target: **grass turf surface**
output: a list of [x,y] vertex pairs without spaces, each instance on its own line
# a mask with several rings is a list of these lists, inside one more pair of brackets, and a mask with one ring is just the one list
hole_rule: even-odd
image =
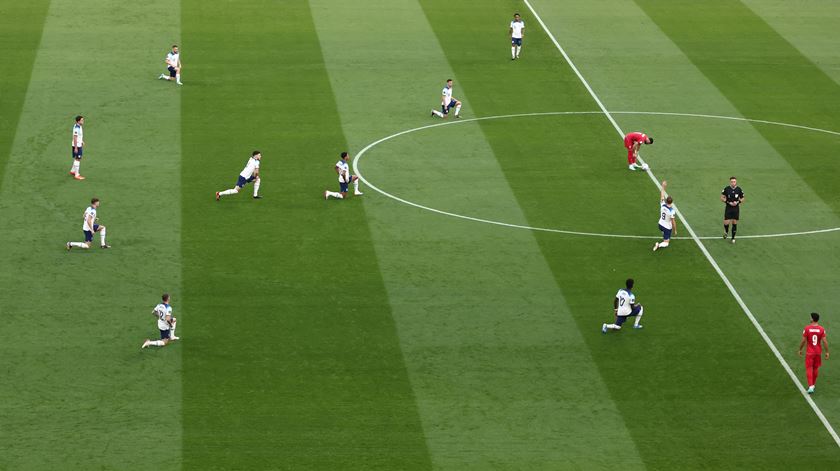
[[[0,113],[10,143],[2,188],[2,230],[8,240],[20,238],[20,219],[42,230],[5,250],[0,311],[9,321],[28,327],[2,344],[6,379],[0,387],[0,467],[40,469],[57,466],[139,469],[153,448],[162,468],[416,469],[563,468],[746,468],[837,467],[840,452],[692,241],[676,241],[668,251],[651,255],[649,240],[592,239],[511,229],[451,219],[402,205],[369,190],[364,197],[324,202],[319,192],[336,186],[332,165],[345,147],[352,152],[387,134],[423,125],[444,80],[453,77],[467,117],[543,111],[590,111],[596,106],[520,2],[367,1],[364,8],[325,1],[211,3],[183,0],[178,21],[165,1],[146,5],[82,2],[77,7],[93,20],[82,38],[72,36],[73,11],[57,2],[11,15],[23,35]],[[768,119],[839,129],[829,103],[838,98],[836,87],[807,54],[809,37],[797,37],[797,50],[760,18],[760,7],[718,2],[714,11],[737,20],[686,28],[695,13],[685,2],[532,2],[610,109],[700,112]],[[657,191],[644,175],[628,174],[616,131],[598,114],[465,123],[418,132],[375,147],[360,164],[366,177],[390,192],[433,207],[517,224],[656,236],[652,220]],[[648,129],[658,141],[645,155],[658,175],[669,179],[682,212],[704,236],[720,231],[718,194],[730,174],[739,175],[748,196],[741,235],[838,226],[831,178],[838,138],[770,127],[687,118],[616,115],[624,130]],[[736,246],[706,243],[789,362],[801,374],[800,360],[793,353],[808,310],[830,310],[838,237],[826,234],[802,239],[743,240]],[[61,254],[61,242],[76,234],[79,216],[92,192],[103,199],[102,213],[114,248],[110,253]],[[609,318],[611,297],[626,276],[635,276],[649,330],[602,336],[597,327]],[[161,290],[172,291],[184,342],[159,351],[134,350],[155,328],[146,313]],[[264,151],[262,200],[251,200],[250,190],[215,203],[211,193],[229,186],[254,148]],[[66,181],[68,118],[79,112],[88,116],[85,182]],[[185,87],[153,81],[170,42],[183,42]],[[517,8],[528,24],[522,61],[507,60],[506,19]],[[104,53],[117,66],[94,74],[99,56],[85,55],[105,39],[128,32],[134,41]],[[840,409],[827,362],[816,401],[836,424]],[[777,91],[760,78],[781,70],[784,109],[762,107]],[[27,157],[44,155],[43,183],[31,185]],[[625,60],[630,50],[646,50],[651,60],[643,64]],[[797,90],[819,90],[820,101]],[[81,284],[95,293],[77,296]]]

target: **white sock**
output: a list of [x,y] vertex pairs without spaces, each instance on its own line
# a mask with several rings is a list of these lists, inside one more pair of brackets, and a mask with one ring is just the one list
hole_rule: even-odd
[[358,179],[353,182],[354,188],[355,191],[358,192],[359,186],[359,181]]
[[254,197],[258,196],[258,192],[260,187],[260,180],[258,177],[254,183],[254,188],[253,195]]
[[180,83],[180,73],[179,73],[177,74],[176,75],[176,82]]
[[621,328],[622,327],[616,324],[607,324],[607,329],[614,330],[620,330]]
[[236,194],[239,192],[239,188],[237,187],[235,188],[223,191],[219,193],[222,196]]
[[159,347],[165,346],[165,344],[163,340],[158,340],[154,341],[150,341],[149,345],[154,346],[161,346]]
[[173,322],[170,329],[171,337],[175,337],[175,333],[177,322],[173,321]]
[[106,245],[105,240],[106,235],[106,231],[104,227],[100,232],[101,244],[102,246]]
[[636,326],[640,325],[640,321],[643,315],[643,307],[640,307],[640,311],[638,315],[636,317],[634,325]]
[[516,50],[515,46],[512,46],[511,49],[512,58],[515,58],[516,56]]
[[80,161],[75,159],[74,158],[73,163],[71,168],[71,172],[78,175],[80,167]]
[[343,197],[341,193],[335,192],[327,191],[327,195],[338,199],[343,199]]
[[462,105],[457,105],[455,109],[455,115],[458,116],[460,112],[461,106]]
[[86,243],[80,242],[70,242],[70,245],[73,247],[85,248],[86,250],[88,247],[88,245]]
[[662,241],[664,242],[660,242],[659,245],[660,248],[664,247],[668,247],[669,245],[669,241]]
[[444,116],[442,112],[436,110],[432,110],[433,114],[434,114],[439,117],[443,118]]
[[516,46],[516,57],[519,57],[521,49],[521,46]]

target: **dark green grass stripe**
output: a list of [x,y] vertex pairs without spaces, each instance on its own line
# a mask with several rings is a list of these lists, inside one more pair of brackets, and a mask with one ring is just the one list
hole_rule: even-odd
[[[636,0],[639,6],[742,114],[747,117],[800,124],[835,130],[840,126],[840,86],[756,14],[740,2],[717,0],[703,2],[702,7],[690,0]],[[823,138],[810,139],[795,130],[757,125],[755,129],[785,158],[801,177],[836,213],[840,214],[840,192],[836,191],[840,170],[840,161],[836,154],[836,146],[826,146]],[[698,21],[701,8],[704,20]]]
[[14,139],[19,118],[27,91],[33,65],[38,49],[50,0],[32,0],[27,2],[7,1],[0,3],[0,48],[3,65],[3,72],[0,76],[0,184],[2,184],[6,166]]
[[[323,201],[323,188],[336,185],[332,167],[345,143],[308,5],[306,1],[233,3],[185,0],[182,5],[184,80],[182,103],[183,195],[183,311],[192,321],[183,329],[183,378],[184,468],[189,469],[425,469],[431,465],[360,199]],[[215,203],[213,191],[231,187],[252,149],[263,151],[263,200],[251,200],[249,185],[243,193]]]
[[[689,242],[679,241],[663,253],[651,254],[648,241],[573,238],[540,233],[535,234],[596,363],[647,466],[657,469],[735,468],[790,469],[805,460],[823,469],[840,464],[840,453],[700,252]],[[626,200],[623,218],[639,220],[639,227],[655,233],[654,220],[658,193],[644,175],[630,174],[622,164],[624,154],[612,128],[605,120],[570,120],[567,125],[548,127],[533,120],[520,123],[483,122],[481,126],[518,200],[529,221],[572,221],[602,218],[618,194]],[[545,41],[532,18],[524,16],[530,27],[520,63],[504,58],[504,19],[513,12],[512,1],[461,2],[455,7],[444,1],[424,0],[422,5],[477,116],[509,113],[511,105],[497,101],[506,83],[513,83],[515,103],[539,103],[541,109],[561,109],[589,99],[579,83],[566,79],[550,80],[550,75],[572,76],[568,69],[559,72],[541,65],[546,58],[557,59],[558,53],[542,46]],[[612,297],[628,275],[636,278],[639,298],[646,306],[649,330],[603,336],[599,331],[601,322],[610,321]],[[475,54],[476,44],[498,44],[500,55],[491,60]],[[470,18],[471,29],[465,32],[451,26],[451,18]],[[585,464],[586,456],[576,458]]]

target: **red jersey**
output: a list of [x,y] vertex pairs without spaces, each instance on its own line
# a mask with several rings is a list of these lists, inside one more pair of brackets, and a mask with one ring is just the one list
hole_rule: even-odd
[[644,144],[648,138],[646,134],[639,132],[632,132],[625,135],[624,141],[625,147],[629,147],[633,145],[633,144],[637,142]]
[[822,347],[821,343],[826,334],[824,329],[821,325],[809,324],[804,328],[803,335],[807,344],[807,355],[820,355],[822,352]]

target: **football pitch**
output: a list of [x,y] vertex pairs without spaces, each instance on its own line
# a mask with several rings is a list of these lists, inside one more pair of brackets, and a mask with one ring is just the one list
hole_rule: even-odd
[[[824,360],[814,396],[805,393],[805,368],[796,352],[811,311],[820,312],[833,349],[840,261],[840,3],[828,0],[228,0],[0,0],[0,284],[0,470],[115,469],[487,470],[496,469],[840,469],[840,369]],[[628,277],[644,310],[643,328],[601,333],[601,323],[613,321],[613,298]],[[112,247],[65,250],[65,241],[79,239],[83,212],[93,196],[102,199],[98,213]],[[159,336],[152,310],[163,292],[171,293],[180,339],[163,348],[140,349],[144,339]],[[678,232],[670,247],[653,252],[661,179],[679,208]],[[723,239],[721,191],[734,175],[746,194],[735,244]],[[254,149],[262,151],[260,199],[251,198],[251,187],[215,202],[214,192],[231,187]],[[345,149],[365,195],[325,200],[323,190],[338,191],[334,164]],[[85,115],[84,182],[69,177],[71,129],[74,115]],[[640,150],[651,171],[628,171],[622,133],[647,132],[657,142]],[[461,119],[430,117],[449,78],[462,105]],[[157,79],[171,44],[181,46],[184,86]],[[508,24],[519,11],[526,25],[520,60],[511,60]]]

